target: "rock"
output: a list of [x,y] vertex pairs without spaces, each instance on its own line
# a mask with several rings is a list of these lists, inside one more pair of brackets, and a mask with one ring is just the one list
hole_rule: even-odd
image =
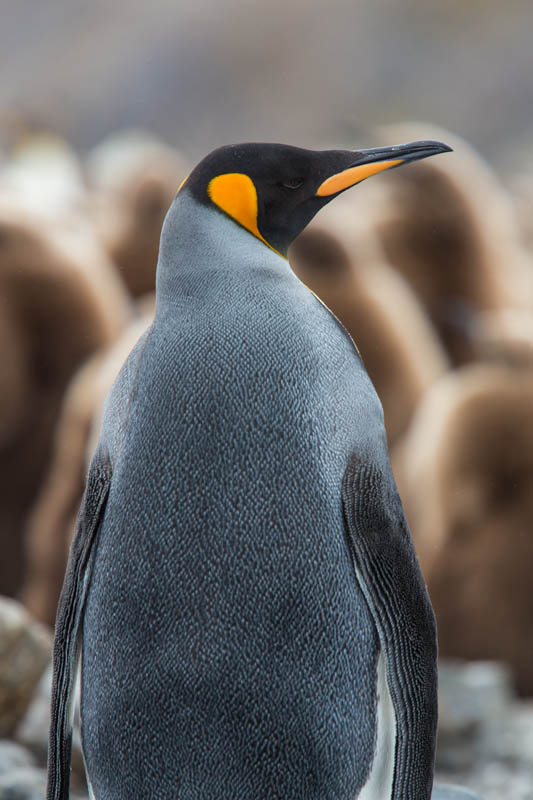
[[51,701],[50,692],[52,672],[51,663],[43,675],[30,705],[27,713],[15,733],[16,740],[29,749],[42,765],[46,764],[48,744],[48,732],[50,720],[50,705]]
[[40,678],[51,657],[51,635],[43,626],[33,620],[20,604],[8,598],[0,598],[0,736],[9,736],[24,716],[30,703]]
[[15,769],[31,766],[35,765],[35,760],[33,756],[27,749],[13,741],[7,740],[0,740],[0,777]]
[[506,717],[506,712],[513,699],[509,670],[503,664],[487,662],[462,663],[458,662],[441,662],[439,666],[439,731],[437,763],[441,768],[455,770],[466,769],[477,761],[482,753],[487,754],[487,744],[495,735],[498,740],[501,736],[501,723]]
[[[461,784],[480,795],[485,800],[533,800],[533,701],[519,701],[512,692],[509,669],[502,664],[485,662],[472,663],[442,662],[439,666],[440,702],[439,735],[437,758],[437,780],[444,783]],[[447,796],[434,793],[433,800],[447,800]],[[469,795],[457,795],[466,799]]]
[[0,800],[42,800],[45,795],[46,787],[46,770],[31,766],[17,768],[7,773],[0,775]]
[[[46,766],[48,745],[48,738],[50,717],[52,668],[51,663],[41,678],[36,694],[24,719],[16,731],[16,740],[29,749],[42,766]],[[79,730],[79,710],[78,705],[76,701],[73,732],[72,753],[72,772],[71,781],[74,787],[78,785],[85,787],[85,773],[81,748],[81,742]]]
[[483,800],[480,795],[474,793],[469,790],[462,787],[449,784],[451,785],[435,785],[432,794],[432,800]]
[[441,729],[445,732],[449,727],[452,731],[461,728],[476,726],[500,716],[514,699],[514,694],[511,687],[511,677],[509,668],[500,663],[483,661],[467,663],[468,662],[441,660],[439,664],[440,716]]
[[[439,780],[458,781],[466,785],[473,791],[478,792],[482,800],[533,800],[533,779],[532,772],[526,768],[507,765],[500,763],[481,764],[467,773],[456,774],[452,773],[442,773],[438,775]],[[442,800],[438,794],[433,796],[432,800]],[[473,797],[479,797],[475,793]]]

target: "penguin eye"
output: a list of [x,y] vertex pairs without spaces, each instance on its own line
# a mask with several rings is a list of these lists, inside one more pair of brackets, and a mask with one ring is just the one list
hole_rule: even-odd
[[297,178],[292,178],[282,182],[281,185],[285,188],[293,190],[301,187],[304,182],[303,179]]

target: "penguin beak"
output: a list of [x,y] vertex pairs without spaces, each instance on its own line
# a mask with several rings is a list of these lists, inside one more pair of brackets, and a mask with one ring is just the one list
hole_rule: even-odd
[[[387,147],[381,147],[350,151],[349,156],[348,166],[332,175],[322,182],[315,193],[317,197],[328,197],[338,193],[382,171],[444,152],[451,152],[452,148],[442,142],[429,141],[419,141]],[[346,164],[347,152],[343,150],[342,156]]]

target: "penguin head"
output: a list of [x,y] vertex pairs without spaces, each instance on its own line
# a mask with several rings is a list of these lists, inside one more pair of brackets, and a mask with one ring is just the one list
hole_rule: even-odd
[[291,243],[325,204],[348,188],[377,173],[406,163],[451,150],[447,145],[434,141],[420,141],[401,145],[358,150],[338,150],[316,151],[280,144],[248,143],[225,146],[213,151],[199,163],[180,187],[177,194],[190,192],[196,200],[228,216],[278,253],[285,256]]

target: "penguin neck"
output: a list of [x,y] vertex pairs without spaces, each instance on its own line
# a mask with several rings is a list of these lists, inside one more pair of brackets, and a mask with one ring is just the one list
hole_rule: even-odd
[[172,304],[195,295],[204,297],[212,291],[216,290],[217,276],[223,274],[225,288],[230,289],[232,284],[238,285],[243,279],[243,271],[249,273],[260,271],[277,272],[281,275],[291,271],[288,262],[253,235],[224,214],[197,201],[186,190],[182,190],[175,199],[164,221],[161,237],[156,279],[156,313],[168,304]]

